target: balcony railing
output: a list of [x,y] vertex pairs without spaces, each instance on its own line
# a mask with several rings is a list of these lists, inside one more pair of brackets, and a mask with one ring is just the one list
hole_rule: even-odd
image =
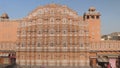
[[17,51],[45,51],[43,52],[49,51],[53,51],[57,52],[64,51],[62,52],[71,51],[76,51],[74,52],[79,51],[84,51],[88,50],[84,47],[19,47],[21,48],[17,47]]
[[110,42],[106,43],[95,43],[90,45],[90,50],[93,51],[120,51],[120,43],[115,42],[117,43],[114,42],[112,43],[113,42],[109,43]]

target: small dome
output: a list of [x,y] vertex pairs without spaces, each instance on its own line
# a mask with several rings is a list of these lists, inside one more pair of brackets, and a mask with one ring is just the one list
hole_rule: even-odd
[[49,7],[53,7],[60,6],[54,3],[53,3],[51,4],[45,5]]
[[9,17],[7,13],[3,13],[1,17],[1,18],[5,19],[9,19]]
[[89,11],[95,11],[97,9],[95,7],[91,7],[90,6]]

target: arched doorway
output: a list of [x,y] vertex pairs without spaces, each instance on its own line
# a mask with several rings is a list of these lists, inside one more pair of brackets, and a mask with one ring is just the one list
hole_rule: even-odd
[[103,68],[107,68],[108,63],[109,65],[109,60],[108,56],[98,56],[97,61],[98,65]]

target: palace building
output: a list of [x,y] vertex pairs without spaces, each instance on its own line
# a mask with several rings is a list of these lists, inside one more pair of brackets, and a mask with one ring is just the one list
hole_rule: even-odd
[[0,18],[0,31],[1,29],[0,36],[0,64],[9,64],[16,63],[18,66],[18,68],[74,68],[80,68],[78,67],[85,68],[91,68],[89,67],[96,68],[100,66],[103,67],[109,64],[113,67],[118,68],[120,68],[120,41],[111,41],[113,40],[105,41],[101,41],[101,36],[100,25],[101,23],[100,18],[101,14],[94,7],[90,7],[87,12],[86,12],[81,16],[80,16],[73,10],[64,5],[53,4],[49,4],[44,6],[39,6],[25,17],[21,19],[17,20],[10,20],[8,15],[5,12]]

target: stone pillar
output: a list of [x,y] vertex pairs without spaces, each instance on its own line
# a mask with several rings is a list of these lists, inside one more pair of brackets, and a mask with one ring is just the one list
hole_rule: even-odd
[[0,64],[3,64],[3,58],[0,57]]
[[97,62],[96,58],[91,58],[91,63],[90,61],[92,68],[96,68],[97,64]]
[[96,67],[96,63],[97,64],[96,58],[94,58],[93,61],[93,67],[97,68]]

